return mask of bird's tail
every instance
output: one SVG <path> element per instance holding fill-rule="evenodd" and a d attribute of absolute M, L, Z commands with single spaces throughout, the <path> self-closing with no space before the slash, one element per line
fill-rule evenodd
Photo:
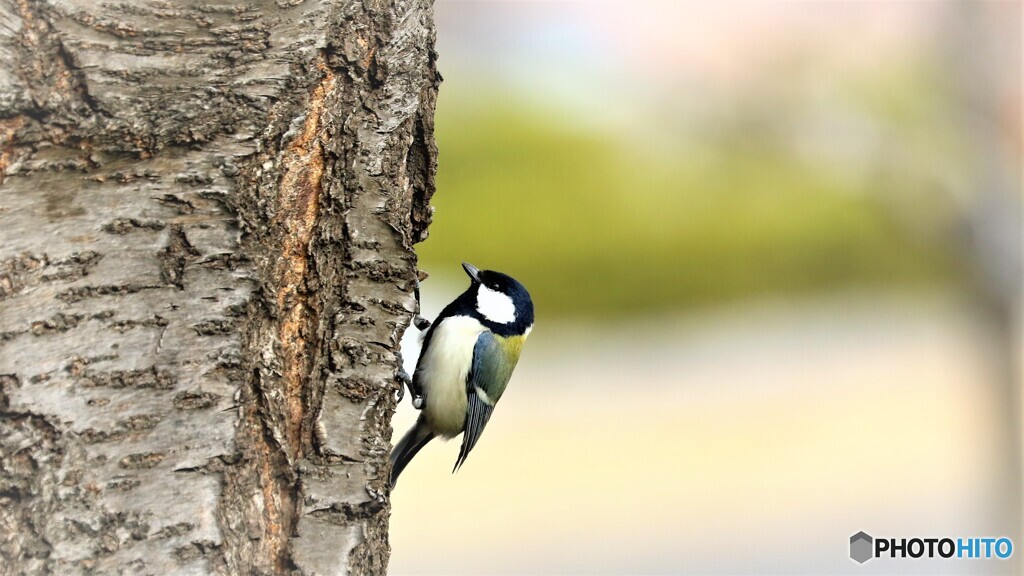
<path fill-rule="evenodd" d="M 425 417 L 421 414 L 415 425 L 405 434 L 392 451 L 390 458 L 391 465 L 390 484 L 394 487 L 400 474 L 411 460 L 434 436 L 425 421 Z"/>

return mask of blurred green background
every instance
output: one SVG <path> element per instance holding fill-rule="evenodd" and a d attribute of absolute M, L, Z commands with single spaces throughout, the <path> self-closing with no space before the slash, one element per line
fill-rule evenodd
<path fill-rule="evenodd" d="M 893 537 L 1009 536 L 1021 547 L 1020 302 L 1021 4 L 1017 2 L 790 1 L 664 2 L 440 2 L 435 4 L 442 83 L 436 118 L 440 164 L 429 240 L 419 246 L 425 314 L 430 318 L 467 285 L 460 261 L 509 273 L 526 283 L 536 303 L 538 322 L 508 391 L 475 452 L 456 476 L 449 475 L 459 442 L 431 444 L 409 466 L 394 497 L 391 533 L 393 574 L 796 574 L 1019 574 L 1020 561 L 876 560 L 862 567 L 848 559 L 848 537 L 858 531 Z M 395 419 L 396 435 L 405 431 L 416 415 L 405 405 Z M 408 365 L 416 359 L 415 330 L 409 330 L 404 354 Z"/>
<path fill-rule="evenodd" d="M 914 236 L 884 200 L 886 196 L 913 195 L 921 186 L 879 174 L 872 181 L 849 178 L 841 169 L 805 157 L 787 143 L 786 126 L 794 117 L 769 108 L 739 123 L 728 117 L 704 119 L 713 126 L 679 141 L 663 138 L 653 151 L 613 131 L 574 123 L 555 106 L 512 102 L 495 88 L 481 93 L 479 86 L 461 91 L 446 83 L 437 114 L 437 139 L 442 154 L 435 205 L 438 213 L 432 239 L 420 250 L 423 268 L 443 270 L 464 259 L 495 262 L 525 279 L 549 314 L 582 317 L 650 313 L 669 308 L 703 307 L 762 295 L 797 294 L 855 286 L 919 286 L 949 280 L 949 248 Z M 926 104 L 934 85 L 922 77 L 911 83 L 901 78 L 876 78 L 877 89 Z M 927 112 L 904 109 L 914 102 L 872 102 L 868 92 L 849 104 L 860 114 L 895 115 Z M 934 118 L 916 118 L 922 139 L 941 139 L 949 127 L 936 108 Z M 921 194 L 918 216 L 937 222 L 943 209 Z M 801 102 L 788 102 L 783 109 L 800 112 Z M 942 150 L 923 151 L 938 156 Z"/>

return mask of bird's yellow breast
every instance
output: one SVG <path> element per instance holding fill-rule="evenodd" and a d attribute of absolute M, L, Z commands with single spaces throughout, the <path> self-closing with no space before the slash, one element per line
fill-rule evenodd
<path fill-rule="evenodd" d="M 504 350 L 508 357 L 518 360 L 527 336 L 528 335 L 524 334 L 523 335 L 509 336 L 508 337 L 496 336 L 496 338 Z"/>

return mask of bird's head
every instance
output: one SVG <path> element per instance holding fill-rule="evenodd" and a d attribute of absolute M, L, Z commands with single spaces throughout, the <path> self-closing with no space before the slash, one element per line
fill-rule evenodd
<path fill-rule="evenodd" d="M 475 310 L 482 318 L 501 331 L 510 334 L 527 334 L 532 327 L 534 320 L 534 310 L 532 300 L 526 288 L 514 278 L 503 273 L 489 270 L 480 270 L 471 264 L 463 262 L 462 266 L 471 280 L 471 286 L 467 292 L 474 297 Z"/>

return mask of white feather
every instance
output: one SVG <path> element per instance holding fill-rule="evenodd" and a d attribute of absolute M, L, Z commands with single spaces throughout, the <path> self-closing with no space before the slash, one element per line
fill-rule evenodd
<path fill-rule="evenodd" d="M 514 303 L 511 297 L 501 292 L 493 290 L 481 284 L 477 294 L 477 309 L 479 313 L 489 320 L 496 323 L 510 323 L 515 321 L 516 316 Z"/>
<path fill-rule="evenodd" d="M 486 392 L 478 386 L 475 386 L 474 389 L 477 396 L 485 403 L 490 406 L 494 406 L 494 403 Z"/>
<path fill-rule="evenodd" d="M 417 368 L 419 382 L 423 385 L 426 398 L 425 412 L 428 422 L 435 433 L 450 438 L 462 432 L 467 409 L 466 382 L 471 366 L 476 340 L 485 329 L 478 320 L 465 316 L 454 316 L 445 319 L 435 327 L 428 346 Z"/>

